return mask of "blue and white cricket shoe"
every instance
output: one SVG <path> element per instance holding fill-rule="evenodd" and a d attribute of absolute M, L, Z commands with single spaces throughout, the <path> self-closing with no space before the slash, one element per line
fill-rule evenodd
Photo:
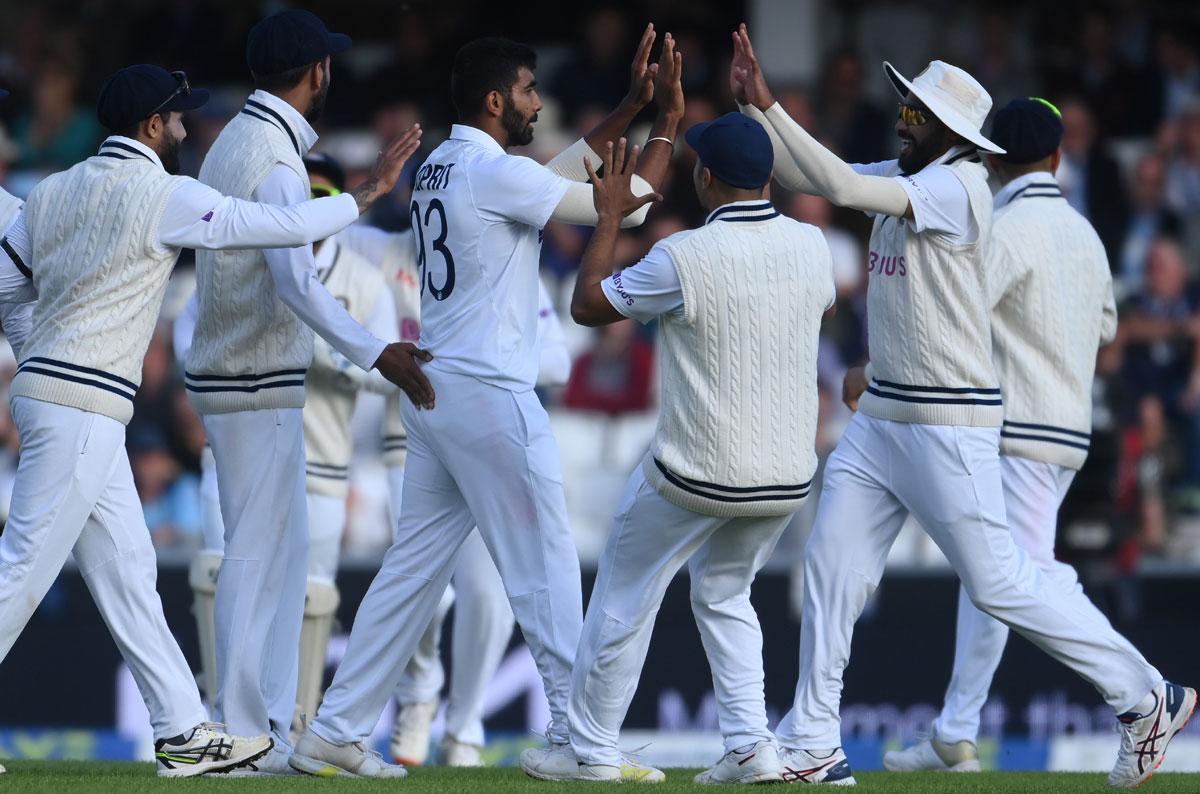
<path fill-rule="evenodd" d="M 1119 788 L 1136 788 L 1149 779 L 1162 764 L 1170 741 L 1186 726 L 1197 706 L 1197 690 L 1163 681 L 1154 691 L 1155 705 L 1148 713 L 1127 712 L 1118 716 L 1121 725 L 1122 739 L 1117 761 L 1108 778 L 1108 785 Z"/>
<path fill-rule="evenodd" d="M 821 784 L 844 786 L 852 786 L 856 785 L 849 762 L 842 748 L 815 753 L 800 749 L 781 747 L 779 751 L 781 776 L 786 783 Z"/>

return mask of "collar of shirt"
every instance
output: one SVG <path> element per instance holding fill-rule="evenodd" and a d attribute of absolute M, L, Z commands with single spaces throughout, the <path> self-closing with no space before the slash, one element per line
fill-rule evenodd
<path fill-rule="evenodd" d="M 502 154 L 506 153 L 503 147 L 489 134 L 478 128 L 462 124 L 455 124 L 451 126 L 450 139 L 469 141 L 490 149 L 495 152 Z"/>
<path fill-rule="evenodd" d="M 326 239 L 314 255 L 315 266 L 319 280 L 324 283 L 327 279 L 337 255 L 338 245 L 333 237 Z"/>
<path fill-rule="evenodd" d="M 248 102 L 255 102 L 264 106 L 278 115 L 291 131 L 295 137 L 302 156 L 314 146 L 319 136 L 302 114 L 291 105 L 273 94 L 258 88 L 249 98 Z"/>
<path fill-rule="evenodd" d="M 1062 197 L 1062 191 L 1053 174 L 1043 171 L 1024 174 L 1005 184 L 997 193 L 994 198 L 994 206 L 998 208 L 1008 204 L 1019 196 L 1040 197 Z"/>
<path fill-rule="evenodd" d="M 105 139 L 99 149 L 99 154 L 106 156 L 114 156 L 123 159 L 139 156 L 144 157 L 161 168 L 163 167 L 160 158 L 154 150 L 137 140 L 119 135 L 112 135 Z"/>
<path fill-rule="evenodd" d="M 713 210 L 706 218 L 705 225 L 715 221 L 739 222 L 762 221 L 777 217 L 781 214 L 769 200 L 760 199 L 727 203 Z"/>

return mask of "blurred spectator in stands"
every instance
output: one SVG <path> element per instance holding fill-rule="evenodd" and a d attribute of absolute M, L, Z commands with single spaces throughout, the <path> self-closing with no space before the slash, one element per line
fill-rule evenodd
<path fill-rule="evenodd" d="M 1195 97 L 1182 116 L 1165 124 L 1159 142 L 1170 154 L 1167 169 L 1166 200 L 1169 207 L 1184 220 L 1184 242 L 1190 254 L 1194 257 L 1200 256 L 1200 97 Z"/>
<path fill-rule="evenodd" d="M 143 362 L 142 381 L 134 400 L 134 414 L 128 426 L 128 435 L 160 439 L 163 446 L 183 467 L 198 471 L 198 451 L 189 440 L 189 428 L 179 422 L 177 403 L 183 390 L 172 354 L 170 329 L 166 323 L 160 323 L 153 334 Z"/>
<path fill-rule="evenodd" d="M 376 202 L 368 212 L 366 222 L 388 231 L 402 231 L 410 228 L 411 190 L 416 171 L 424 161 L 427 151 L 422 151 L 411 157 L 406 167 L 406 172 L 398 181 L 390 194 Z M 372 117 L 372 130 L 380 145 L 392 140 L 418 122 L 424 125 L 428 123 L 417 105 L 406 102 L 399 102 L 380 107 Z M 352 189 L 357 185 L 348 183 L 347 188 Z"/>
<path fill-rule="evenodd" d="M 419 108 L 419 119 L 427 132 L 444 127 L 457 120 L 451 103 L 448 80 L 451 65 L 457 46 L 440 46 L 436 32 L 421 12 L 413 9 L 414 4 L 405 4 L 403 11 L 398 10 L 392 17 L 397 28 L 388 43 L 393 60 L 366 80 L 361 90 L 350 89 L 341 106 L 349 113 L 359 113 L 358 124 L 367 121 L 363 111 L 369 111 L 382 104 L 402 100 Z M 431 4 L 435 15 L 437 4 Z M 423 158 L 415 158 L 418 164 Z M 386 28 L 381 34 L 387 36 Z"/>
<path fill-rule="evenodd" d="M 886 113 L 867 98 L 863 91 L 863 62 L 855 50 L 841 49 L 833 53 L 826 61 L 821 80 L 821 88 L 816 115 L 821 139 L 827 143 L 845 160 L 852 163 L 870 163 L 884 159 L 886 136 L 889 129 Z"/>
<path fill-rule="evenodd" d="M 1075 73 L 1070 89 L 1080 93 L 1094 112 L 1104 137 L 1116 137 L 1152 134 L 1162 114 L 1160 97 L 1147 89 L 1149 75 L 1128 62 L 1117 48 L 1113 20 L 1106 8 L 1092 6 L 1083 15 Z"/>
<path fill-rule="evenodd" d="M 563 398 L 563 405 L 567 408 L 600 412 L 612 416 L 647 410 L 653 407 L 652 384 L 654 355 L 652 346 L 638 336 L 636 324 L 633 320 L 626 320 L 596 329 L 594 346 L 575 361 Z"/>
<path fill-rule="evenodd" d="M 194 474 L 184 474 L 181 467 L 166 445 L 165 439 L 150 426 L 143 426 L 127 438 L 127 448 L 136 488 L 150 534 L 156 547 L 174 547 L 193 544 L 200 531 L 199 478 Z"/>
<path fill-rule="evenodd" d="M 1126 469 L 1133 473 L 1140 498 L 1141 544 L 1149 550 L 1161 550 L 1166 539 L 1165 497 L 1169 481 L 1179 472 L 1178 484 L 1186 489 L 1200 487 L 1200 447 L 1195 442 L 1197 408 L 1200 404 L 1200 371 L 1195 360 L 1198 351 L 1195 295 L 1189 294 L 1186 267 L 1178 244 L 1162 238 L 1150 245 L 1143 288 L 1124 305 L 1116 343 L 1123 353 L 1123 419 L 1133 432 L 1125 440 Z M 1187 439 L 1180 450 L 1170 443 L 1177 439 Z"/>
<path fill-rule="evenodd" d="M 47 173 L 65 169 L 93 154 L 102 134 L 93 109 L 78 103 L 79 76 L 74 64 L 60 57 L 48 57 L 37 72 L 32 94 L 32 108 L 17 119 L 13 126 L 13 137 L 20 151 L 19 167 Z"/>
<path fill-rule="evenodd" d="M 988 8 L 980 17 L 975 52 L 967 59 L 970 64 L 968 71 L 986 87 L 993 100 L 993 108 L 1004 107 L 1010 100 L 1037 93 L 1038 82 L 1031 67 L 1028 49 L 1022 45 L 1027 38 L 1018 32 L 1017 20 L 1008 5 Z"/>
<path fill-rule="evenodd" d="M 1071 98 L 1060 102 L 1064 131 L 1062 142 L 1063 159 L 1056 176 L 1069 203 L 1092 223 L 1104 245 L 1111 265 L 1119 261 L 1122 235 L 1126 225 L 1127 208 L 1124 190 L 1118 165 L 1099 139 L 1094 114 L 1080 99 Z"/>
<path fill-rule="evenodd" d="M 1174 118 L 1184 113 L 1200 94 L 1200 47 L 1194 29 L 1177 24 L 1163 26 L 1156 38 L 1156 53 L 1162 87 L 1161 99 L 1164 117 L 1168 119 Z"/>
<path fill-rule="evenodd" d="M 581 29 L 583 39 L 579 46 L 573 48 L 572 55 L 549 80 L 550 94 L 562 104 L 566 122 L 572 122 L 577 112 L 591 104 L 611 108 L 625 95 L 629 84 L 629 66 L 632 49 L 630 43 L 630 21 L 625 11 L 619 5 L 604 5 L 592 11 L 585 19 Z M 658 44 L 665 31 L 660 31 Z"/>
<path fill-rule="evenodd" d="M 10 169 L 19 158 L 20 150 L 10 136 L 4 124 L 0 121 L 0 186 L 8 185 L 8 178 Z"/>
<path fill-rule="evenodd" d="M 1125 230 L 1119 261 L 1112 263 L 1116 272 L 1114 286 L 1118 302 L 1142 290 L 1144 280 L 1147 256 L 1153 242 L 1162 237 L 1178 238 L 1181 231 L 1180 217 L 1167 206 L 1165 190 L 1166 178 L 1166 163 L 1160 155 L 1151 152 L 1139 159 L 1133 172 L 1130 187 L 1130 216 Z"/>

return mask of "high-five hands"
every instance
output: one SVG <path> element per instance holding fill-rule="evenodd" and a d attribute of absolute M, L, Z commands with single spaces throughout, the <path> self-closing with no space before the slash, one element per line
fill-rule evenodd
<path fill-rule="evenodd" d="M 626 158 L 627 139 L 623 137 L 615 145 L 610 141 L 606 144 L 603 159 L 604 179 L 599 177 L 586 157 L 584 163 L 592 184 L 594 205 L 601 220 L 618 220 L 634 212 L 645 204 L 662 200 L 662 196 L 656 192 L 636 197 L 631 190 L 631 180 L 636 168 L 640 147 L 634 145 Z"/>
<path fill-rule="evenodd" d="M 683 91 L 681 82 L 682 76 L 682 53 L 675 49 L 675 42 L 671 34 L 667 33 L 664 39 L 664 43 L 654 79 L 654 92 L 658 102 L 660 113 L 678 118 L 682 117 L 685 108 Z"/>
<path fill-rule="evenodd" d="M 752 105 L 764 112 L 775 103 L 754 53 L 746 25 L 742 23 L 732 34 L 734 53 L 730 69 L 730 88 L 737 102 L 743 105 Z"/>
<path fill-rule="evenodd" d="M 352 192 L 361 214 L 367 211 L 381 196 L 389 194 L 396 184 L 407 161 L 417 150 L 420 146 L 422 131 L 419 124 L 414 124 L 409 130 L 394 139 L 380 152 L 376 162 L 366 180 Z"/>
<path fill-rule="evenodd" d="M 639 110 L 649 104 L 653 100 L 655 89 L 655 75 L 659 68 L 659 63 L 649 64 L 650 51 L 656 38 L 653 23 L 649 23 L 643 33 L 631 65 L 631 73 L 630 86 L 624 101 Z"/>

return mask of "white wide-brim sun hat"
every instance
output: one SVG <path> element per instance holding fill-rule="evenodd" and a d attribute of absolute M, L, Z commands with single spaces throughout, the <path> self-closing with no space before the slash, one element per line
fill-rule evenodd
<path fill-rule="evenodd" d="M 904 77 L 888 61 L 883 63 L 884 70 L 902 99 L 910 92 L 916 97 L 947 127 L 982 150 L 997 154 L 1004 154 L 1005 150 L 986 138 L 981 131 L 992 105 L 992 99 L 983 86 L 964 70 L 939 60 L 934 60 L 911 81 Z"/>

